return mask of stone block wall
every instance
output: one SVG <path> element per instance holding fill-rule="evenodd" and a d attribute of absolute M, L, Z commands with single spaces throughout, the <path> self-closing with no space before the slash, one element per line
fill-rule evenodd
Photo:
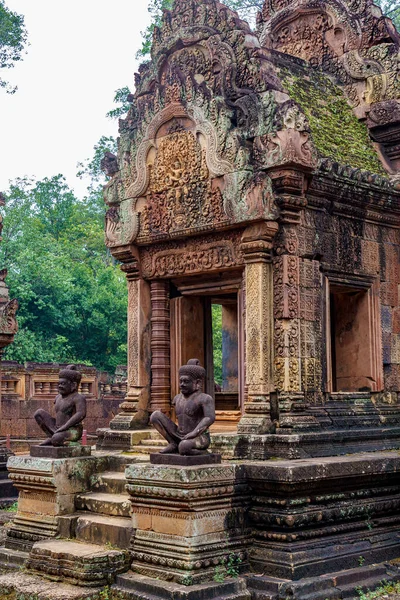
<path fill-rule="evenodd" d="M 29 362 L 21 365 L 13 361 L 3 361 L 1 379 L 0 430 L 0 438 L 9 434 L 13 438 L 32 439 L 44 437 L 33 417 L 36 410 L 42 408 L 51 413 L 53 412 L 54 399 L 57 393 L 58 374 L 62 365 L 57 364 Z M 81 366 L 83 376 L 79 391 L 87 396 L 87 416 L 84 422 L 84 428 L 90 434 L 94 434 L 98 428 L 107 427 L 110 421 L 118 412 L 118 407 L 126 392 L 126 371 L 120 368 L 114 376 L 99 372 L 93 367 Z"/>

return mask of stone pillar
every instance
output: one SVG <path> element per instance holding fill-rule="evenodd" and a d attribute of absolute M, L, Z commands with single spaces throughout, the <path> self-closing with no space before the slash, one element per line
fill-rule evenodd
<path fill-rule="evenodd" d="M 170 314 L 169 281 L 152 281 L 150 285 L 151 293 L 151 308 L 152 312 L 151 323 L 151 371 L 152 375 L 151 388 L 151 411 L 160 410 L 169 415 L 171 410 L 170 357 Z"/>
<path fill-rule="evenodd" d="M 274 431 L 275 427 L 271 420 L 270 411 L 270 393 L 274 391 L 273 370 L 273 334 L 274 330 L 273 315 L 273 284 L 271 258 L 272 241 L 278 229 L 278 224 L 274 222 L 266 222 L 249 227 L 243 234 L 241 248 L 244 255 L 245 265 L 246 306 L 245 311 L 246 363 L 245 383 L 247 390 L 247 401 L 245 405 L 245 412 L 238 426 L 238 433 L 270 433 Z"/>
<path fill-rule="evenodd" d="M 150 341 L 151 334 L 150 317 L 151 313 L 150 286 L 139 274 L 136 262 L 122 265 L 122 270 L 126 273 L 128 285 L 128 392 L 120 408 L 119 414 L 111 421 L 110 426 L 112 430 L 140 429 L 147 426 L 149 411 L 150 389 L 150 362 L 151 358 Z"/>

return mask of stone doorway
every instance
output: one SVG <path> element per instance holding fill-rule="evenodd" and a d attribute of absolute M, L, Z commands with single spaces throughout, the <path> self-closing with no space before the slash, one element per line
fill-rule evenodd
<path fill-rule="evenodd" d="M 179 392 L 178 368 L 190 358 L 197 357 L 205 367 L 207 372 L 205 391 L 214 397 L 216 402 L 217 421 L 235 424 L 241 416 L 244 396 L 244 376 L 243 309 L 241 283 L 243 278 L 239 275 L 223 281 L 175 281 L 171 283 L 171 298 L 170 302 L 171 320 L 171 398 Z"/>
<path fill-rule="evenodd" d="M 379 294 L 373 285 L 345 285 L 330 281 L 329 287 L 328 334 L 328 392 L 380 391 L 383 384 L 383 376 L 381 364 L 381 339 L 379 313 Z"/>

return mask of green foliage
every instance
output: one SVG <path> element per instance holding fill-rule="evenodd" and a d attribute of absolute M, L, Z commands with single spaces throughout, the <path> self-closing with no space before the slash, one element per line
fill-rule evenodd
<path fill-rule="evenodd" d="M 223 583 L 225 579 L 225 573 L 222 567 L 217 566 L 214 571 L 214 573 L 213 580 L 217 583 Z"/>
<path fill-rule="evenodd" d="M 218 304 L 212 304 L 212 325 L 213 347 L 214 375 L 214 381 L 222 386 L 222 306 Z"/>
<path fill-rule="evenodd" d="M 215 568 L 213 580 L 218 583 L 222 583 L 227 578 L 238 578 L 240 571 L 240 566 L 242 563 L 242 559 L 232 552 L 229 556 L 224 558 L 222 566 L 218 566 Z"/>
<path fill-rule="evenodd" d="M 106 116 L 111 119 L 115 119 L 124 116 L 128 111 L 130 106 L 130 102 L 128 101 L 128 97 L 131 93 L 129 88 L 127 86 L 117 89 L 114 96 L 113 103 L 120 105 L 106 113 Z"/>
<path fill-rule="evenodd" d="M 191 575 L 187 574 L 181 580 L 181 584 L 185 586 L 192 586 L 193 584 L 193 578 Z"/>
<path fill-rule="evenodd" d="M 400 5 L 399 0 L 375 0 L 375 2 L 382 10 L 383 14 L 391 18 L 397 29 L 400 33 Z"/>
<path fill-rule="evenodd" d="M 360 600 L 377 600 L 383 597 L 387 597 L 387 594 L 400 594 L 400 582 L 393 582 L 383 581 L 374 591 L 368 590 L 364 591 L 361 587 L 356 587 L 357 592 Z"/>
<path fill-rule="evenodd" d="M 233 553 L 229 555 L 229 556 L 226 563 L 226 571 L 228 576 L 232 578 L 236 578 L 239 576 L 240 566 L 242 562 L 241 558 Z"/>
<path fill-rule="evenodd" d="M 127 300 L 125 278 L 108 253 L 104 243 L 103 220 L 104 210 L 101 197 L 91 194 L 81 202 L 68 187 L 63 177 L 59 175 L 42 181 L 22 179 L 14 181 L 6 195 L 3 243 L 0 247 L 0 263 L 8 266 L 10 294 L 21 302 L 18 317 L 20 329 L 13 344 L 8 349 L 4 358 L 21 362 L 29 360 L 47 362 L 60 361 L 92 364 L 98 368 L 113 371 L 116 365 L 126 363 L 126 322 Z"/>
<path fill-rule="evenodd" d="M 22 56 L 27 40 L 27 32 L 24 25 L 24 17 L 8 9 L 5 4 L 4 0 L 0 0 L 0 69 L 6 69 L 14 67 L 15 63 L 21 60 Z M 7 93 L 14 93 L 17 88 L 10 86 L 8 82 L 0 77 L 0 87 L 4 88 Z"/>
<path fill-rule="evenodd" d="M 18 508 L 18 500 L 7 507 L 3 509 L 2 510 L 6 512 L 10 512 L 14 513 L 17 512 Z"/>
<path fill-rule="evenodd" d="M 164 10 L 168 10 L 172 8 L 173 0 L 149 0 L 148 11 L 151 16 L 151 23 L 144 32 L 141 32 L 142 36 L 142 47 L 137 51 L 136 56 L 137 59 L 149 58 L 151 48 L 154 29 L 157 25 L 158 28 L 161 24 L 162 14 Z"/>
<path fill-rule="evenodd" d="M 310 124 L 312 138 L 319 152 L 320 156 L 332 159 L 343 164 L 384 175 L 384 170 L 373 146 L 366 126 L 358 120 L 339 87 L 334 84 L 329 78 L 320 73 L 303 70 L 298 66 L 298 72 L 288 71 L 281 69 L 280 77 L 291 98 L 300 105 Z"/>
<path fill-rule="evenodd" d="M 91 178 L 91 185 L 100 183 L 104 183 L 105 176 L 101 168 L 101 162 L 106 152 L 110 152 L 116 155 L 117 149 L 117 140 L 113 137 L 102 136 L 94 147 L 94 152 L 93 157 L 78 163 L 77 165 L 78 171 L 76 176 L 80 178 L 87 177 Z"/>
<path fill-rule="evenodd" d="M 163 12 L 165 10 L 170 10 L 173 5 L 173 0 L 149 0 L 148 11 L 151 16 L 151 23 L 142 34 L 142 45 L 136 55 L 136 59 L 149 59 L 151 48 L 154 28 L 160 26 Z M 247 20 L 250 24 L 254 25 L 257 11 L 261 10 L 263 6 L 264 0 L 224 0 L 224 4 L 230 8 L 237 11 L 241 19 Z"/>

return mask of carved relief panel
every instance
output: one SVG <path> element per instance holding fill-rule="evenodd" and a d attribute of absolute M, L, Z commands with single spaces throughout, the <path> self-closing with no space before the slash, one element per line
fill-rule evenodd
<path fill-rule="evenodd" d="M 140 215 L 140 223 L 139 242 L 151 238 L 181 233 L 200 228 L 217 226 L 229 222 L 224 210 L 221 190 L 217 183 L 211 179 L 206 160 L 206 148 L 202 146 L 197 136 L 174 118 L 167 130 L 167 134 L 156 141 L 157 150 L 154 160 L 148 164 L 149 176 L 149 184 Z"/>

